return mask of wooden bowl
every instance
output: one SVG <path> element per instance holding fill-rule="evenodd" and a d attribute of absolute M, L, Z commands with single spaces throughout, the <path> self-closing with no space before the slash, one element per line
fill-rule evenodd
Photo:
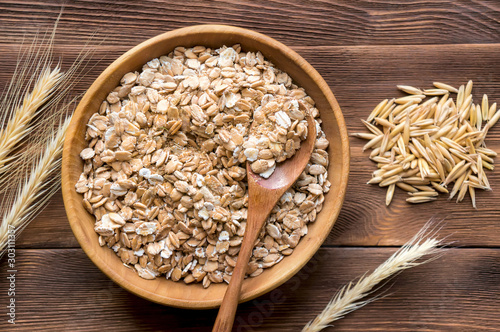
<path fill-rule="evenodd" d="M 152 38 L 131 49 L 111 64 L 96 80 L 83 97 L 74 114 L 65 140 L 62 165 L 62 190 L 66 212 L 73 232 L 85 252 L 98 268 L 122 287 L 135 294 L 151 301 L 170 306 L 195 309 L 214 308 L 220 306 L 227 284 L 213 284 L 206 290 L 199 284 L 187 284 L 176 282 L 160 277 L 154 280 L 146 280 L 141 278 L 132 270 L 124 266 L 113 250 L 98 245 L 98 237 L 93 228 L 95 220 L 83 207 L 82 196 L 75 191 L 75 185 L 83 169 L 83 163 L 78 153 L 87 146 L 84 136 L 87 123 L 92 114 L 98 111 L 103 100 L 118 84 L 123 75 L 131 71 L 140 70 L 143 64 L 152 59 L 169 53 L 177 46 L 191 47 L 197 45 L 215 48 L 225 45 L 230 46 L 239 43 L 244 51 L 260 51 L 280 69 L 288 73 L 298 85 L 304 87 L 307 92 L 316 102 L 323 124 L 323 128 L 330 142 L 329 151 L 330 155 L 329 178 L 332 184 L 330 192 L 326 195 L 323 210 L 319 213 L 315 222 L 309 225 L 309 233 L 300 240 L 292 255 L 286 257 L 278 264 L 264 271 L 260 276 L 246 279 L 242 286 L 241 301 L 248 301 L 274 289 L 289 279 L 302 268 L 317 251 L 328 235 L 340 211 L 344 198 L 349 170 L 349 149 L 347 132 L 340 108 L 333 94 L 326 83 L 316 70 L 299 55 L 286 46 L 267 36 L 245 29 L 220 25 L 201 25 L 171 31 Z"/>

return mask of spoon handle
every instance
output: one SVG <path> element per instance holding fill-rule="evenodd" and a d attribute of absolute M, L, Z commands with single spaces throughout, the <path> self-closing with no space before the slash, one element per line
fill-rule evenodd
<path fill-rule="evenodd" d="M 232 328 L 237 307 L 240 295 L 241 286 L 244 279 L 250 258 L 256 241 L 261 229 L 272 209 L 276 203 L 279 196 L 275 197 L 267 197 L 264 195 L 259 195 L 255 192 L 256 195 L 249 194 L 249 200 L 248 215 L 245 233 L 234 270 L 221 305 L 213 328 L 212 332 L 230 332 Z M 253 189 L 253 185 L 249 183 L 250 186 L 249 191 Z"/>

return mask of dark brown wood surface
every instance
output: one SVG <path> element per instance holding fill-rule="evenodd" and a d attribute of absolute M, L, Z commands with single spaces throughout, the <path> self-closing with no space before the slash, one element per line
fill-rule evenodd
<path fill-rule="evenodd" d="M 477 102 L 485 92 L 492 101 L 500 101 L 500 3 L 496 0 L 454 1 L 450 0 L 368 1 L 298 0 L 246 1 L 228 0 L 206 1 L 10 1 L 0 0 L 0 89 L 12 74 L 23 36 L 28 41 L 35 31 L 50 29 L 63 4 L 65 8 L 58 29 L 55 54 L 67 66 L 76 56 L 91 34 L 96 33 L 95 44 L 104 36 L 106 40 L 95 47 L 94 66 L 77 87 L 77 92 L 83 92 L 105 67 L 132 46 L 158 34 L 175 28 L 204 23 L 224 23 L 257 30 L 289 45 L 313 65 L 330 85 L 343 111 L 349 133 L 363 130 L 360 118 L 365 118 L 381 99 L 400 95 L 394 85 L 404 83 L 426 88 L 437 80 L 459 86 L 472 78 Z M 499 331 L 500 327 L 500 176 L 498 169 L 488 173 L 493 192 L 477 192 L 478 209 L 473 209 L 468 198 L 459 204 L 442 197 L 436 202 L 417 206 L 406 205 L 403 192 L 398 192 L 390 207 L 384 207 L 385 192 L 378 187 L 365 184 L 375 167 L 361 150 L 363 141 L 351 138 L 351 172 L 346 199 L 338 220 L 322 249 L 298 275 L 273 292 L 239 307 L 235 327 L 237 331 L 297 331 L 323 309 L 337 289 L 349 281 L 376 267 L 405 242 L 432 216 L 447 217 L 441 234 L 457 245 L 436 261 L 403 272 L 377 293 L 384 297 L 337 322 L 331 330 L 346 331 Z M 0 330 L 95 331 L 109 330 L 138 331 L 209 331 L 217 311 L 190 311 L 160 306 L 126 292 L 101 273 L 83 253 L 70 230 L 63 207 L 61 195 L 57 193 L 46 208 L 28 227 L 17 242 L 16 326 L 8 325 L 5 309 L 8 300 L 7 265 L 4 258 L 0 263 Z M 487 140 L 488 146 L 500 153 L 500 126 L 491 131 Z"/>
<path fill-rule="evenodd" d="M 123 290 L 99 271 L 80 249 L 25 249 L 18 252 L 16 291 L 18 322 L 17 327 L 24 330 L 71 331 L 210 331 L 217 312 L 217 310 L 191 311 L 161 306 L 135 296 Z M 498 313 L 498 295 L 500 291 L 500 251 L 492 248 L 474 249 L 448 249 L 440 259 L 407 271 L 396 277 L 376 293 L 380 298 L 376 301 L 338 321 L 331 331 L 498 331 L 500 320 Z M 298 331 L 324 307 L 335 290 L 350 280 L 362 275 L 366 270 L 377 268 L 396 248 L 327 247 L 320 250 L 300 272 L 285 284 L 270 293 L 239 306 L 234 331 Z M 5 294 L 7 289 L 6 283 L 1 283 L 0 294 Z M 9 327 L 3 318 L 0 322 L 0 329 Z M 0 277 L 5 281 L 7 274 L 3 268 Z"/>

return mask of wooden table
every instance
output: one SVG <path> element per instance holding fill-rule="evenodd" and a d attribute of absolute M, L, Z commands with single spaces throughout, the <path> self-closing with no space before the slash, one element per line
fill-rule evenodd
<path fill-rule="evenodd" d="M 88 0 L 84 1 L 67 1 L 58 29 L 55 55 L 66 64 L 71 62 L 93 32 L 107 39 L 97 47 L 94 67 L 77 88 L 82 93 L 104 68 L 125 51 L 148 38 L 172 29 L 202 23 L 223 23 L 252 29 L 266 34 L 292 47 L 315 67 L 330 85 L 338 100 L 351 133 L 364 130 L 359 118 L 366 118 L 373 107 L 384 98 L 401 95 L 395 88 L 396 83 L 428 88 L 436 80 L 457 86 L 472 78 L 477 102 L 485 92 L 492 101 L 500 101 L 500 3 L 496 0 L 458 1 L 447 0 L 409 1 L 380 0 L 376 1 L 327 0 L 251 1 L 224 0 L 210 1 L 132 1 Z M 326 242 L 310 263 L 296 276 L 275 291 L 240 306 L 238 310 L 235 331 L 296 331 L 321 311 L 340 286 L 379 265 L 434 215 L 448 216 L 440 235 L 455 242 L 440 259 L 402 273 L 383 288 L 384 297 L 336 322 L 333 331 L 500 331 L 500 174 L 497 170 L 488 173 L 493 192 L 477 192 L 478 209 L 472 208 L 468 197 L 460 205 L 443 197 L 431 204 L 412 206 L 405 203 L 403 192 L 398 192 L 390 207 L 384 207 L 385 190 L 365 184 L 375 167 L 361 150 L 363 141 L 351 138 L 352 161 L 349 187 L 341 214 Z M 79 247 L 68 225 L 60 193 L 56 193 L 48 206 L 25 230 L 16 245 L 16 330 L 78 331 L 175 331 L 209 331 L 217 310 L 191 311 L 161 306 L 135 296 L 121 289 L 96 268 Z M 11 76 L 22 37 L 51 27 L 60 10 L 61 1 L 1 0 L 0 5 L 0 81 L 3 85 Z M 7 302 L 7 265 L 4 258 L 0 265 L 0 330 L 12 329 L 5 314 Z M 488 146 L 500 152 L 500 128 L 495 128 L 489 134 Z"/>

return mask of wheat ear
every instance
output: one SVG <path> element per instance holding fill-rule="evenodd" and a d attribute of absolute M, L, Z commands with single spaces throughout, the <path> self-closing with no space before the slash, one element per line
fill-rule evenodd
<path fill-rule="evenodd" d="M 442 240 L 438 240 L 434 238 L 429 238 L 436 233 L 428 234 L 429 223 L 408 242 L 369 275 L 361 277 L 356 283 L 351 282 L 340 289 L 326 307 L 315 319 L 311 321 L 303 328 L 302 332 L 316 332 L 328 327 L 331 322 L 342 318 L 347 314 L 373 301 L 375 299 L 370 299 L 363 301 L 360 300 L 370 294 L 374 288 L 382 281 L 406 269 L 417 266 L 430 260 L 418 262 L 416 261 L 425 256 L 435 254 L 443 244 Z"/>
<path fill-rule="evenodd" d="M 53 127 L 69 110 L 68 106 L 81 96 L 81 94 L 71 97 L 74 88 L 98 62 L 88 66 L 95 51 L 91 46 L 91 42 L 94 35 L 91 36 L 74 61 L 64 73 L 60 72 L 60 65 L 50 72 L 50 65 L 53 61 L 52 53 L 55 34 L 62 10 L 51 32 L 40 38 L 37 33 L 28 49 L 20 53 L 13 77 L 7 87 L 3 97 L 0 101 L 0 128 L 5 127 L 0 132 L 0 194 L 8 191 L 12 187 L 17 187 L 15 174 L 22 172 L 33 163 L 37 156 L 33 151 L 39 151 L 44 148 L 45 140 L 39 137 L 49 137 Z M 31 138 L 28 142 L 24 142 L 27 134 L 30 134 Z"/>
<path fill-rule="evenodd" d="M 8 233 L 9 227 L 14 227 L 17 234 L 32 220 L 59 187 L 59 172 L 53 172 L 59 168 L 61 161 L 61 156 L 63 148 L 64 138 L 71 118 L 67 118 L 57 131 L 51 140 L 47 142 L 46 146 L 37 163 L 33 168 L 29 177 L 16 192 L 16 197 L 10 208 L 3 217 L 0 229 L 0 257 L 4 254 L 7 244 Z"/>
<path fill-rule="evenodd" d="M 50 98 L 56 87 L 58 82 L 62 75 L 58 66 L 52 72 L 49 67 L 45 67 L 42 71 L 40 76 L 34 85 L 32 92 L 25 96 L 22 105 L 16 109 L 13 116 L 8 122 L 5 128 L 0 131 L 0 172 L 5 168 L 5 164 L 13 157 L 7 157 L 18 145 L 21 141 L 30 131 L 29 124 L 36 114 L 38 109 Z"/>
<path fill-rule="evenodd" d="M 8 156 L 17 148 L 23 139 L 30 131 L 30 123 L 36 115 L 51 107 L 56 102 L 54 96 L 64 80 L 65 75 L 60 70 L 59 65 L 51 70 L 53 44 L 56 30 L 61 14 L 56 21 L 51 33 L 40 41 L 37 33 L 34 38 L 28 50 L 19 57 L 13 76 L 0 103 L 0 109 L 1 113 L 0 124 L 3 128 L 0 132 L 0 174 L 10 170 L 8 163 L 19 156 Z M 46 46 L 42 50 L 42 45 Z"/>

